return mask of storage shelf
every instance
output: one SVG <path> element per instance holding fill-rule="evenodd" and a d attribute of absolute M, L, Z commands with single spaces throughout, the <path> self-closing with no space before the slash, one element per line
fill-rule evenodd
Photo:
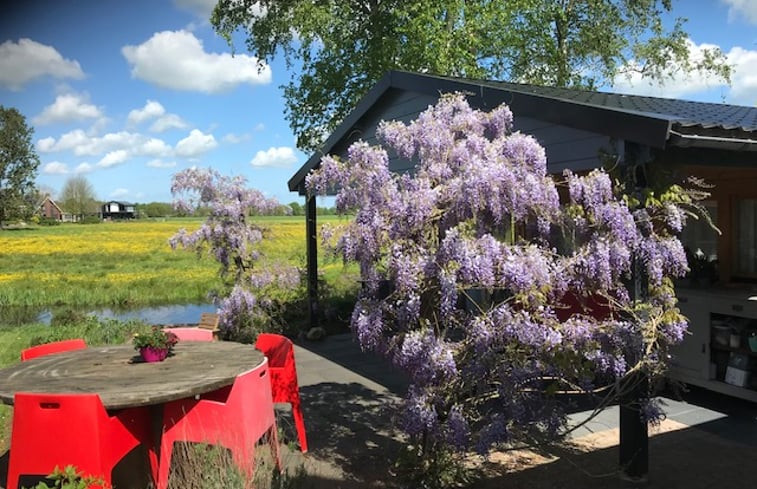
<path fill-rule="evenodd" d="M 732 352 L 741 354 L 745 354 L 753 357 L 757 357 L 757 352 L 752 352 L 749 348 L 743 347 L 736 348 L 725 345 L 715 344 L 717 343 L 711 343 L 710 348 L 712 350 Z"/>

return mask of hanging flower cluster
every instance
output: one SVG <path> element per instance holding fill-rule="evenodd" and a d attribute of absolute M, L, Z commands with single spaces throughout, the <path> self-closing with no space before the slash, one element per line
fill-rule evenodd
<path fill-rule="evenodd" d="M 409 435 L 423 435 L 426 444 L 445 444 L 459 450 L 475 448 L 484 453 L 499 443 L 557 437 L 566 424 L 564 393 L 604 391 L 614 398 L 631 372 L 642 370 L 651 376 L 661 372 L 669 347 L 682 339 L 687 323 L 677 310 L 670 277 L 682 276 L 688 268 L 683 249 L 675 235 L 685 216 L 674 203 L 630 207 L 609 175 L 600 169 L 581 176 L 566 171 L 560 179 L 548 174 L 545 151 L 533 137 L 512 131 L 514 117 L 506 105 L 485 113 L 471 108 L 462 94 L 446 95 L 411 123 L 383 122 L 377 131 L 380 147 L 357 141 L 348 150 L 346 160 L 327 155 L 306 182 L 313 194 L 337 188 L 336 209 L 356 216 L 334 246 L 344 259 L 358 261 L 364 285 L 352 316 L 352 326 L 364 349 L 381 352 L 409 374 L 411 381 L 403 421 Z M 633 299 L 626 286 L 635 268 L 648 277 L 649 295 L 642 301 Z M 390 162 L 398 157 L 415 162 L 413 171 L 400 175 L 390 172 Z M 644 412 L 658 415 L 651 405 Z"/>
<path fill-rule="evenodd" d="M 193 232 L 181 229 L 168 241 L 173 248 L 181 247 L 196 250 L 198 254 L 209 253 L 220 264 L 219 272 L 230 291 L 218 298 L 221 329 L 234 334 L 242 328 L 253 326 L 265 303 L 255 297 L 252 291 L 262 289 L 274 283 L 290 288 L 299 285 L 299 275 L 296 269 L 289 267 L 275 267 L 271 265 L 266 269 L 256 269 L 253 264 L 261 258 L 257 246 L 264 238 L 264 230 L 250 220 L 250 216 L 269 213 L 279 205 L 275 199 L 268 199 L 259 190 L 247 188 L 245 179 L 240 176 L 232 177 L 224 176 L 212 169 L 189 168 L 173 175 L 171 191 L 175 198 L 174 205 L 177 210 L 191 213 L 199 208 L 204 208 L 208 214 L 206 220 L 199 229 Z"/>

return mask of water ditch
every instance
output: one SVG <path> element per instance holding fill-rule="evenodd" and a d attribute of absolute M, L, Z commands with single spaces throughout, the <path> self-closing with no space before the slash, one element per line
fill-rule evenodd
<path fill-rule="evenodd" d="M 52 308 L 14 307 L 0 307 L 0 324 L 19 326 L 32 323 L 39 323 L 50 324 L 55 314 L 70 312 L 85 315 L 94 315 L 100 318 L 127 320 L 137 319 L 150 324 L 189 324 L 198 323 L 201 313 L 214 313 L 217 309 L 215 305 L 207 303 L 199 304 L 178 304 L 124 308 L 74 308 L 70 307 Z"/>

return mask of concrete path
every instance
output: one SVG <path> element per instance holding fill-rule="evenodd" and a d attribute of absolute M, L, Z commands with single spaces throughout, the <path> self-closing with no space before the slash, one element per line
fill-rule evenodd
<path fill-rule="evenodd" d="M 389 462 L 400 446 L 398 433 L 392 429 L 391 409 L 404 395 L 407 383 L 401 374 L 373 355 L 362 353 L 349 334 L 328 337 L 322 342 L 301 344 L 295 348 L 311 451 L 305 459 L 309 471 L 314 469 L 316 477 L 305 487 L 391 487 L 397 482 L 390 475 Z M 650 470 L 648 487 L 694 489 L 757 487 L 754 469 L 757 463 L 757 405 L 699 389 L 693 389 L 675 400 L 672 395 L 662 398 L 667 418 L 660 426 L 650 431 Z M 618 408 L 610 407 L 572 435 L 573 443 L 563 450 L 525 454 L 495 454 L 489 463 L 477 465 L 484 477 L 472 487 L 545 488 L 603 488 L 624 487 L 618 476 Z M 579 412 L 570 417 L 576 422 L 586 418 L 587 412 Z"/>

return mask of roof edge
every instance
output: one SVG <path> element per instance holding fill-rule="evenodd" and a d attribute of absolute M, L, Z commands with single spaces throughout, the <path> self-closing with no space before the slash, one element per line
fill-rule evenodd
<path fill-rule="evenodd" d="M 341 140 L 347 132 L 374 104 L 377 100 L 393 86 L 393 78 L 397 72 L 393 71 L 389 71 L 382 78 L 378 80 L 368 92 L 362 97 L 357 105 L 337 127 L 325 141 L 320 149 L 314 152 L 306 162 L 288 181 L 288 187 L 290 191 L 297 191 L 304 196 L 304 180 L 308 173 L 317 166 L 321 159 L 331 151 L 337 142 Z"/>

